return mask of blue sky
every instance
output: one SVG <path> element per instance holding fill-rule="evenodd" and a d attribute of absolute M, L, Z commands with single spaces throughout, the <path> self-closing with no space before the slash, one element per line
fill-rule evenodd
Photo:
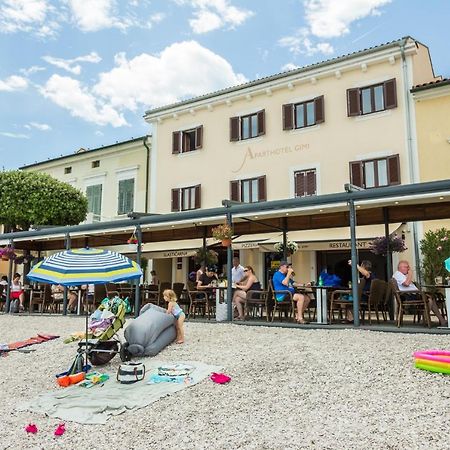
<path fill-rule="evenodd" d="M 150 131 L 142 116 L 147 109 L 295 67 L 319 61 L 410 35 L 429 46 L 436 75 L 450 76 L 450 58 L 448 53 L 450 4 L 447 0 L 132 0 L 0 0 L 0 168 L 8 169 L 74 152 L 81 147 L 94 148 L 146 134 Z"/>

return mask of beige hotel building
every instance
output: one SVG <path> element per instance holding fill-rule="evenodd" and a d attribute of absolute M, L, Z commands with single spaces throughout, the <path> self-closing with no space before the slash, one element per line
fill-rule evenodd
<path fill-rule="evenodd" d="M 413 86 L 436 80 L 428 48 L 410 36 L 386 44 L 225 89 L 206 95 L 147 111 L 144 118 L 152 127 L 152 142 L 150 186 L 150 211 L 164 213 L 220 206 L 223 199 L 251 202 L 342 192 L 347 182 L 367 189 L 420 181 L 414 103 L 410 91 Z M 349 229 L 331 229 L 317 231 L 289 232 L 288 239 L 299 243 L 300 250 L 292 256 L 299 281 L 315 280 L 321 268 L 330 265 L 341 275 L 350 274 L 347 264 L 349 256 Z M 274 243 L 282 240 L 280 231 L 266 234 L 235 239 L 233 248 L 239 251 L 242 263 L 254 266 L 261 280 L 265 279 Z M 165 259 L 154 260 L 154 266 L 164 277 L 182 281 L 192 266 L 187 268 L 192 242 L 180 243 L 171 250 L 179 250 L 178 266 Z M 386 264 L 367 250 L 369 239 L 385 234 L 382 226 L 358 227 L 360 259 L 369 258 L 374 261 L 376 274 L 382 277 Z M 395 224 L 392 229 L 404 234 L 410 249 L 415 247 L 410 243 L 417 232 L 415 224 Z M 414 260 L 414 252 L 410 251 L 407 257 Z"/>

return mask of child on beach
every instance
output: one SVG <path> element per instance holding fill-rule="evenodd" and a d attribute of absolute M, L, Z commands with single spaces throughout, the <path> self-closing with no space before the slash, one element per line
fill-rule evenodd
<path fill-rule="evenodd" d="M 181 344 L 184 343 L 184 330 L 183 326 L 184 324 L 185 316 L 184 312 L 178 304 L 176 295 L 174 291 L 170 289 L 166 289 L 163 293 L 164 300 L 168 303 L 168 308 L 166 313 L 171 314 L 176 318 L 177 341 L 176 339 L 177 344 Z"/>

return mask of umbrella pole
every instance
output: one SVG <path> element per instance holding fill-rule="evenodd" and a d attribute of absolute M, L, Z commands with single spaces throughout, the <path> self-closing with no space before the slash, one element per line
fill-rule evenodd
<path fill-rule="evenodd" d="M 85 364 L 87 367 L 88 361 L 88 320 L 89 316 L 88 303 L 88 299 L 89 285 L 86 286 L 85 299 L 86 316 L 85 321 Z"/>

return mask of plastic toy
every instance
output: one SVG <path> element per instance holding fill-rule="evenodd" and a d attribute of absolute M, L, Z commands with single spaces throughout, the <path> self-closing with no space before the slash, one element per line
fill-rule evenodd
<path fill-rule="evenodd" d="M 440 350 L 425 350 L 425 351 L 414 352 L 415 363 L 415 367 L 420 369 L 425 370 L 432 372 L 446 374 L 450 374 L 450 351 Z"/>

